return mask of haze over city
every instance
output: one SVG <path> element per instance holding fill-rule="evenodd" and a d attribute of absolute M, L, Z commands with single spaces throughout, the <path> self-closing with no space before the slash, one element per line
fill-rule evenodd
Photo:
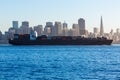
<path fill-rule="evenodd" d="M 111 29 L 116 30 L 116 28 L 119 28 L 120 22 L 119 24 L 120 19 L 120 15 L 119 17 L 120 12 L 119 7 L 120 7 L 119 2 L 120 4 L 120 0 L 88 0 L 67 0 L 18 0 L 20 1 L 14 0 L 1 0 L 0 3 L 0 8 L 1 12 L 0 19 L 0 29 L 4 34 L 4 31 L 8 30 L 8 28 L 10 28 L 12 24 L 11 22 L 14 20 L 18 20 L 19 21 L 19 26 L 21 25 L 20 23 L 23 21 L 29 21 L 31 27 L 40 24 L 45 25 L 46 22 L 50 21 L 52 22 L 59 21 L 68 23 L 68 25 L 71 29 L 73 23 L 77 23 L 79 18 L 84 18 L 86 21 L 86 29 L 92 32 L 93 31 L 93 27 L 98 27 L 99 29 L 100 23 L 100 16 L 103 16 L 103 20 L 104 26 L 103 24 L 105 32 L 110 32 Z"/>

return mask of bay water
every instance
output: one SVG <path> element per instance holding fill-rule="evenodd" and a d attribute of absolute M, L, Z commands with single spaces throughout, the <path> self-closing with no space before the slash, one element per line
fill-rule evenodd
<path fill-rule="evenodd" d="M 0 80 L 120 80 L 120 45 L 102 46 L 20 46 L 4 45 L 0 45 Z"/>

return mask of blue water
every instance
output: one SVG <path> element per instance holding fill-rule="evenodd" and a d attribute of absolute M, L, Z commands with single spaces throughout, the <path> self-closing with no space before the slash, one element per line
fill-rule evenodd
<path fill-rule="evenodd" d="M 1 45 L 0 48 L 0 80 L 120 80 L 120 47 L 119 45 L 105 46 L 17 46 L 5 45 Z"/>

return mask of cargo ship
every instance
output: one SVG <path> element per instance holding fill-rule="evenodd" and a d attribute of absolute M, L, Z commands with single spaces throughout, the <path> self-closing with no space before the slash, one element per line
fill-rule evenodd
<path fill-rule="evenodd" d="M 37 37 L 33 35 L 27 34 L 22 35 L 18 34 L 14 34 L 14 38 L 13 39 L 9 39 L 9 43 L 13 45 L 111 45 L 111 44 L 113 40 L 108 39 L 104 37 L 91 38 L 87 38 L 80 36 L 55 36 L 49 37 L 45 35 L 42 35 Z"/>

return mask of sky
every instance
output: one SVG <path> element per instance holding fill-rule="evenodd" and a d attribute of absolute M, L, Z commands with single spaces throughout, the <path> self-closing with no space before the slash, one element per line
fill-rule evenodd
<path fill-rule="evenodd" d="M 86 29 L 91 32 L 92 32 L 94 27 L 100 27 L 100 21 L 101 15 L 103 18 L 103 23 L 105 32 L 110 32 L 112 28 L 115 32 L 116 28 L 120 28 L 120 0 L 0 0 L 0 29 L 4 34 L 4 31 L 7 31 L 11 26 L 12 28 L 12 21 L 19 21 L 19 26 L 20 26 L 22 21 L 29 21 L 31 27 L 35 26 L 40 24 L 45 25 L 45 23 L 51 21 L 51 22 L 60 21 L 63 23 L 64 21 L 69 24 L 69 28 L 71 28 L 73 23 L 78 23 L 78 19 L 80 18 L 84 18 L 86 22 Z"/>

